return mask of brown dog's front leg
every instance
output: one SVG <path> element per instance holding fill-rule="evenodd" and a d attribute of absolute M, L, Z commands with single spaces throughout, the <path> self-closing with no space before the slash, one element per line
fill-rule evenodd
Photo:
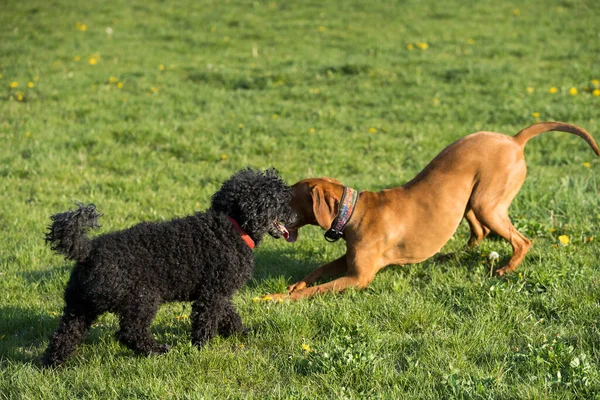
<path fill-rule="evenodd" d="M 368 286 L 372 279 L 372 277 L 368 278 L 351 276 L 344 276 L 324 284 L 305 288 L 303 289 L 294 291 L 289 294 L 289 298 L 292 300 L 296 300 L 313 296 L 318 294 L 322 294 L 328 292 L 340 292 L 350 288 L 363 289 Z"/>
<path fill-rule="evenodd" d="M 346 255 L 343 256 L 333 261 L 323 265 L 318 268 L 312 272 L 300 281 L 287 287 L 288 292 L 292 292 L 304 289 L 309 285 L 320 279 L 324 277 L 329 277 L 346 273 L 348 268 L 346 259 Z"/>
<path fill-rule="evenodd" d="M 328 292 L 341 292 L 348 288 L 364 289 L 368 286 L 379 269 L 386 264 L 371 255 L 352 256 L 347 254 L 347 255 L 329 264 L 332 264 L 345 258 L 347 266 L 347 275 L 324 284 L 310 287 L 306 287 L 302 289 L 297 289 L 289 294 L 290 299 L 295 300 L 312 296 Z"/>

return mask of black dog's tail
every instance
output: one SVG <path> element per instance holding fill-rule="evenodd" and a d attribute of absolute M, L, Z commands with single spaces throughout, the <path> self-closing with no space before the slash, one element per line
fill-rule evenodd
<path fill-rule="evenodd" d="M 51 249 L 65 256 L 65 258 L 76 261 L 82 261 L 86 259 L 89 254 L 91 248 L 89 239 L 87 235 L 89 228 L 99 228 L 98 219 L 102 214 L 97 213 L 95 205 L 91 204 L 87 205 L 77 202 L 78 209 L 56 214 L 51 216 L 52 224 L 48 227 L 49 231 L 46 234 L 45 241 L 50 244 Z"/>

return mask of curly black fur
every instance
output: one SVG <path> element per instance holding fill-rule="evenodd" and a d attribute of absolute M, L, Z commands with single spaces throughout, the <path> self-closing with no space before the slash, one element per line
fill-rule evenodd
<path fill-rule="evenodd" d="M 161 303 L 175 301 L 192 301 L 192 342 L 199 347 L 217 334 L 225 336 L 244 331 L 242 321 L 230 301 L 233 294 L 251 278 L 254 263 L 251 249 L 246 245 L 228 218 L 233 216 L 258 245 L 266 232 L 278 238 L 282 235 L 274 226 L 274 221 L 288 223 L 294 220 L 289 204 L 291 190 L 273 169 L 263 172 L 247 169 L 235 173 L 213 197 L 211 207 L 207 211 L 165 222 L 144 222 L 125 230 L 105 234 L 89 240 L 85 233 L 89 227 L 96 227 L 98 215 L 93 205 L 55 215 L 46 239 L 53 249 L 77 261 L 65 290 L 65 309 L 59 324 L 42 359 L 44 366 L 62 365 L 83 340 L 94 320 L 103 312 L 113 312 L 119 316 L 121 326 L 116 336 L 120 342 L 136 352 L 147 355 L 165 353 L 170 347 L 156 343 L 148 329 Z"/>

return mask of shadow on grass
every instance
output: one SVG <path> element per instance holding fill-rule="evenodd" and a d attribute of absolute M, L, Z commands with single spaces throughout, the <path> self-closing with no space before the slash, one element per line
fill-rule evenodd
<path fill-rule="evenodd" d="M 38 270 L 29 271 L 25 271 L 19 272 L 19 275 L 29 283 L 40 284 L 46 283 L 52 281 L 62 276 L 69 275 L 74 266 L 73 262 L 60 266 L 50 266 L 44 269 Z"/>
<path fill-rule="evenodd" d="M 17 306 L 1 306 L 0 311 L 0 359 L 7 359 L 18 362 L 39 364 L 39 358 L 43 352 L 46 341 L 53 329 L 57 326 L 58 322 L 59 316 L 54 316 L 31 309 Z"/>
<path fill-rule="evenodd" d="M 270 280 L 283 278 L 289 283 L 296 282 L 321 265 L 321 262 L 314 260 L 298 251 L 291 246 L 284 249 L 262 249 L 255 254 L 255 270 L 252 279 L 247 283 L 248 287 L 253 288 L 261 286 L 263 282 Z"/>

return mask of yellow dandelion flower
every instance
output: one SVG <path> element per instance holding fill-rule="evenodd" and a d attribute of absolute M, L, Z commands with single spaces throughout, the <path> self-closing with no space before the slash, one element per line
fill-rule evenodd
<path fill-rule="evenodd" d="M 152 93 L 158 93 L 159 91 L 160 90 L 156 87 L 151 87 L 150 90 Z"/>
<path fill-rule="evenodd" d="M 10 88 L 17 88 L 19 85 L 20 84 L 16 81 L 14 81 L 9 84 Z"/>
<path fill-rule="evenodd" d="M 549 227 L 549 232 L 552 233 L 556 231 L 556 228 L 552 227 L 550 229 Z"/>
<path fill-rule="evenodd" d="M 238 128 L 242 129 L 242 127 L 243 129 L 245 125 L 243 123 L 239 123 L 238 126 Z"/>
<path fill-rule="evenodd" d="M 433 105 L 437 106 L 438 105 L 440 104 L 440 99 L 438 97 L 434 97 L 432 101 Z"/>
<path fill-rule="evenodd" d="M 88 25 L 77 22 L 75 25 L 76 29 L 83 32 L 87 30 L 87 26 Z"/>
<path fill-rule="evenodd" d="M 118 87 L 116 88 L 122 89 L 124 86 L 123 82 L 118 82 L 116 86 Z"/>
<path fill-rule="evenodd" d="M 533 118 L 538 118 L 540 117 L 540 113 L 538 112 L 533 112 L 532 115 Z"/>
<path fill-rule="evenodd" d="M 474 39 L 470 38 L 467 40 L 467 44 L 472 45 L 475 43 Z"/>
<path fill-rule="evenodd" d="M 23 101 L 24 98 L 22 93 L 17 93 L 16 95 L 16 99 L 19 101 Z"/>
<path fill-rule="evenodd" d="M 594 89 L 592 93 L 593 96 L 600 96 L 600 89 Z"/>
<path fill-rule="evenodd" d="M 514 9 L 513 8 L 512 13 L 515 16 L 519 16 L 520 14 L 520 10 L 518 9 Z"/>
<path fill-rule="evenodd" d="M 551 94 L 554 94 L 558 92 L 558 89 L 556 87 L 553 87 L 549 88 L 548 92 Z"/>
<path fill-rule="evenodd" d="M 30 132 L 26 132 L 24 136 L 27 138 L 28 138 L 32 135 L 31 134 Z"/>
<path fill-rule="evenodd" d="M 221 159 L 221 160 L 225 160 L 227 159 L 227 155 L 224 153 L 220 155 Z"/>
<path fill-rule="evenodd" d="M 584 167 L 588 168 L 592 167 L 591 166 L 590 162 L 584 162 L 583 165 Z"/>
<path fill-rule="evenodd" d="M 108 82 L 110 83 L 114 83 L 118 82 L 118 78 L 113 76 L 111 76 L 110 78 L 109 76 Z"/>
<path fill-rule="evenodd" d="M 79 62 L 81 60 L 81 56 L 77 55 L 76 56 L 75 55 L 73 59 L 75 62 Z"/>
<path fill-rule="evenodd" d="M 97 58 L 93 57 L 90 57 L 88 61 L 90 65 L 96 65 L 98 61 Z"/>
<path fill-rule="evenodd" d="M 406 48 L 410 51 L 414 50 L 414 45 L 412 43 L 408 43 L 406 46 Z"/>
<path fill-rule="evenodd" d="M 429 46 L 427 43 L 423 42 L 419 42 L 415 44 L 417 45 L 416 46 L 420 49 L 422 50 L 426 50 L 430 47 Z"/>
<path fill-rule="evenodd" d="M 531 94 L 532 93 L 534 92 L 534 88 L 532 87 L 527 87 L 526 89 L 527 93 Z"/>
<path fill-rule="evenodd" d="M 566 235 L 562 235 L 558 237 L 558 238 L 561 244 L 565 246 L 569 244 L 570 242 L 570 238 Z"/>
<path fill-rule="evenodd" d="M 306 344 L 302 344 L 302 346 L 301 346 L 303 351 L 307 352 L 311 352 L 312 350 L 310 346 L 311 345 Z"/>
<path fill-rule="evenodd" d="M 273 114 L 272 117 L 272 119 L 276 120 L 277 119 L 280 117 L 276 114 Z"/>
<path fill-rule="evenodd" d="M 317 130 L 313 127 L 311 127 L 308 131 L 309 134 L 314 134 L 316 131 Z"/>
<path fill-rule="evenodd" d="M 262 300 L 265 301 L 269 301 L 273 300 L 273 297 L 269 295 L 266 295 L 262 297 Z"/>
<path fill-rule="evenodd" d="M 600 86 L 600 80 L 596 79 L 594 79 L 591 81 L 592 85 L 596 86 Z"/>
<path fill-rule="evenodd" d="M 589 242 L 593 242 L 594 241 L 594 237 L 592 236 L 589 237 Z"/>
<path fill-rule="evenodd" d="M 320 26 L 316 29 L 320 32 L 325 32 L 326 29 L 325 26 Z"/>
<path fill-rule="evenodd" d="M 377 129 L 373 127 L 370 127 L 368 130 L 369 133 L 377 133 Z"/>
<path fill-rule="evenodd" d="M 27 85 L 28 88 L 33 88 L 35 86 L 33 82 L 28 82 Z"/>
<path fill-rule="evenodd" d="M 252 301 L 255 302 L 260 302 L 261 300 L 261 298 L 257 296 L 257 297 L 252 298 Z"/>
<path fill-rule="evenodd" d="M 166 68 L 164 64 L 160 64 L 158 67 L 158 68 L 160 71 L 164 71 Z"/>
<path fill-rule="evenodd" d="M 574 96 L 578 94 L 578 90 L 574 87 L 572 87 L 571 89 L 570 87 L 569 94 L 573 96 Z"/>

